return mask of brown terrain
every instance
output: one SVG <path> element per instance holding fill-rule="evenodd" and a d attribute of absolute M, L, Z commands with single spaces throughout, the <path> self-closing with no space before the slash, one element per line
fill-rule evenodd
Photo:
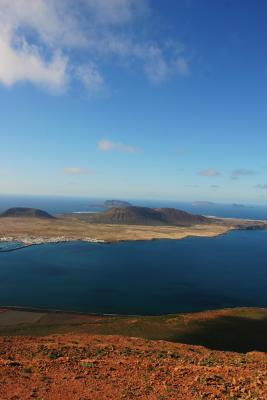
<path fill-rule="evenodd" d="M 180 239 L 189 236 L 216 236 L 228 232 L 232 227 L 230 224 L 225 226 L 223 224 L 213 225 L 207 224 L 195 225 L 188 227 L 164 226 L 130 225 L 89 223 L 80 216 L 71 216 L 62 216 L 55 219 L 19 218 L 12 217 L 0 219 L 0 238 L 10 237 L 17 240 L 22 240 L 26 238 L 40 239 L 46 239 L 58 237 L 62 237 L 67 240 L 85 240 L 90 239 L 103 240 L 107 242 L 111 242 L 131 240 L 173 239 Z"/>
<path fill-rule="evenodd" d="M 30 312 L 14 310 L 2 310 L 0 316 L 0 400 L 42 399 L 47 400 L 68 400 L 139 399 L 143 400 L 232 399 L 267 399 L 267 354 L 266 330 L 267 324 L 267 309 L 237 309 L 159 317 L 105 317 L 60 313 Z M 196 342 L 194 344 L 175 343 L 158 338 L 174 334 L 178 335 L 168 340 Z M 204 328 L 215 324 L 217 335 L 206 332 Z M 206 341 L 207 347 L 200 346 L 199 341 Z M 236 347 L 235 352 L 226 349 L 232 346 Z M 249 329 L 250 323 L 254 323 L 254 330 Z M 158 336 L 157 340 L 151 340 L 151 335 Z M 218 329 L 219 320 L 224 329 Z M 240 340 L 242 349 L 238 349 Z M 115 332 L 121 331 L 119 337 Z"/>
<path fill-rule="evenodd" d="M 267 221 L 254 221 L 235 219 L 209 218 L 198 215 L 190 214 L 180 210 L 172 209 L 151 209 L 143 207 L 122 207 L 120 208 L 110 208 L 101 213 L 76 214 L 60 215 L 54 218 L 41 210 L 27 209 L 11 209 L 1 215 L 0 222 L 0 240 L 15 240 L 27 243 L 53 241 L 83 240 L 87 241 L 96 240 L 110 242 L 133 240 L 176 239 L 181 239 L 190 236 L 211 237 L 223 234 L 233 229 L 267 229 Z"/>
<path fill-rule="evenodd" d="M 176 226 L 188 226 L 200 224 L 207 224 L 212 223 L 212 220 L 200 215 L 193 214 L 180 210 L 172 208 L 154 208 L 135 206 L 127 206 L 125 207 L 112 207 L 103 212 L 87 214 L 83 215 L 83 219 L 95 223 L 115 224 L 138 225 L 161 226 L 163 225 Z"/>

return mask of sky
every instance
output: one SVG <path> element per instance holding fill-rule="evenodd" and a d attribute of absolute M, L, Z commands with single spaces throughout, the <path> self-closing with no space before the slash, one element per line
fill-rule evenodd
<path fill-rule="evenodd" d="M 267 3 L 260 0 L 64 0 L 0 0 L 0 194 L 23 194 L 158 199 L 189 201 L 206 200 L 211 201 L 267 204 L 267 24 Z"/>

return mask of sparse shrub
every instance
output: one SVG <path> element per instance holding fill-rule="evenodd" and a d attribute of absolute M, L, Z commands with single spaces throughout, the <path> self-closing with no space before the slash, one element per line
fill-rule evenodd
<path fill-rule="evenodd" d="M 82 362 L 79 364 L 83 367 L 93 367 L 96 365 L 92 362 Z"/>
<path fill-rule="evenodd" d="M 27 367 L 23 368 L 23 373 L 26 374 L 31 374 L 32 372 L 32 368 L 30 367 Z"/>

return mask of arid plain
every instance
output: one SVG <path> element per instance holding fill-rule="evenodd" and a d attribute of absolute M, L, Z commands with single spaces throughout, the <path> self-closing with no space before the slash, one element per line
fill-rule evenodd
<path fill-rule="evenodd" d="M 211 224 L 203 224 L 188 226 L 159 226 L 137 225 L 107 224 L 90 223 L 78 216 L 68 215 L 63 216 L 59 216 L 55 219 L 21 218 L 9 217 L 11 218 L 0 218 L 0 240 L 14 240 L 26 243 L 43 243 L 52 241 L 72 241 L 76 240 L 87 241 L 99 241 L 110 242 L 140 240 L 167 239 L 182 239 L 190 236 L 205 237 L 211 237 L 223 234 L 234 229 L 253 229 L 267 227 L 267 221 L 253 221 L 234 219 L 219 219 L 215 222 Z"/>

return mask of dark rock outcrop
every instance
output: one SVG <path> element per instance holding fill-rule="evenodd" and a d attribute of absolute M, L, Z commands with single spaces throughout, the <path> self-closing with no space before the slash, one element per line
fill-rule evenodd
<path fill-rule="evenodd" d="M 7 210 L 0 215 L 0 217 L 17 217 L 34 218 L 51 219 L 55 218 L 53 216 L 46 212 L 42 210 L 33 208 L 15 207 L 16 208 L 11 208 Z"/>

